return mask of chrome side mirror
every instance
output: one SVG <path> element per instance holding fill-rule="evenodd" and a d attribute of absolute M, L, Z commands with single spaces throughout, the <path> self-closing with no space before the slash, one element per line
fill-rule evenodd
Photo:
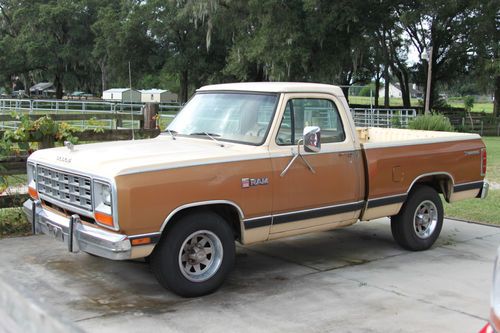
<path fill-rule="evenodd" d="M 307 152 L 320 152 L 321 148 L 321 142 L 320 144 L 321 136 L 321 132 L 320 127 L 316 126 L 308 126 L 304 128 L 303 133 L 303 138 L 304 150 Z"/>

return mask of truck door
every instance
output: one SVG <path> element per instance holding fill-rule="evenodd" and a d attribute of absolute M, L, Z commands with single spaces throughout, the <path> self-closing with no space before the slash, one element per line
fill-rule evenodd
<path fill-rule="evenodd" d="M 353 131 L 341 103 L 334 96 L 326 94 L 311 94 L 287 94 L 280 110 L 281 121 L 275 128 L 270 145 L 270 153 L 273 169 L 273 219 L 270 239 L 308 231 L 329 229 L 337 226 L 350 224 L 356 221 L 363 206 L 360 183 L 364 181 L 363 165 L 361 151 L 354 149 Z M 321 130 L 321 151 L 316 153 L 306 153 L 301 145 L 300 152 L 313 169 L 312 171 L 302 159 L 298 158 L 284 171 L 297 151 L 297 145 L 303 134 L 303 129 L 307 126 L 319 126 Z"/>

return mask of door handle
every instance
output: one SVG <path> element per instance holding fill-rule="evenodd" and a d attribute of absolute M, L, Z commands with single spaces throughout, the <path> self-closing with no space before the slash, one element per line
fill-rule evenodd
<path fill-rule="evenodd" d="M 353 152 L 341 152 L 340 151 L 339 156 L 346 156 L 351 157 L 353 156 Z"/>

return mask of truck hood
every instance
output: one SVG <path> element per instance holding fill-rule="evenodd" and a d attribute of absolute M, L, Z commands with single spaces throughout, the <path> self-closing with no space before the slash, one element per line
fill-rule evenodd
<path fill-rule="evenodd" d="M 175 141 L 168 135 L 162 134 L 156 138 L 130 141 L 119 141 L 91 144 L 75 145 L 73 150 L 63 147 L 39 150 L 31 155 L 28 161 L 43 164 L 47 166 L 103 178 L 113 178 L 119 175 L 207 164 L 263 158 L 269 156 L 266 148 L 224 142 L 224 147 L 209 139 L 199 138 L 177 137 Z"/>

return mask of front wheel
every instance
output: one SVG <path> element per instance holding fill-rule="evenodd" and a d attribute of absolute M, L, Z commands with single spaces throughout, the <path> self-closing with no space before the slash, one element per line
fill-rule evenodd
<path fill-rule="evenodd" d="M 230 227 L 224 219 L 215 213 L 207 211 L 208 212 L 194 212 L 179 219 L 158 244 L 151 256 L 150 263 L 153 272 L 160 283 L 166 288 L 181 296 L 188 297 L 196 297 L 211 293 L 221 286 L 234 263 L 235 253 L 234 236 Z"/>
<path fill-rule="evenodd" d="M 399 213 L 391 218 L 391 231 L 396 242 L 405 249 L 416 251 L 426 250 L 432 246 L 438 237 L 442 228 L 444 211 L 441 200 L 437 192 L 433 188 L 423 185 L 417 185 L 410 193 L 407 200 Z"/>

